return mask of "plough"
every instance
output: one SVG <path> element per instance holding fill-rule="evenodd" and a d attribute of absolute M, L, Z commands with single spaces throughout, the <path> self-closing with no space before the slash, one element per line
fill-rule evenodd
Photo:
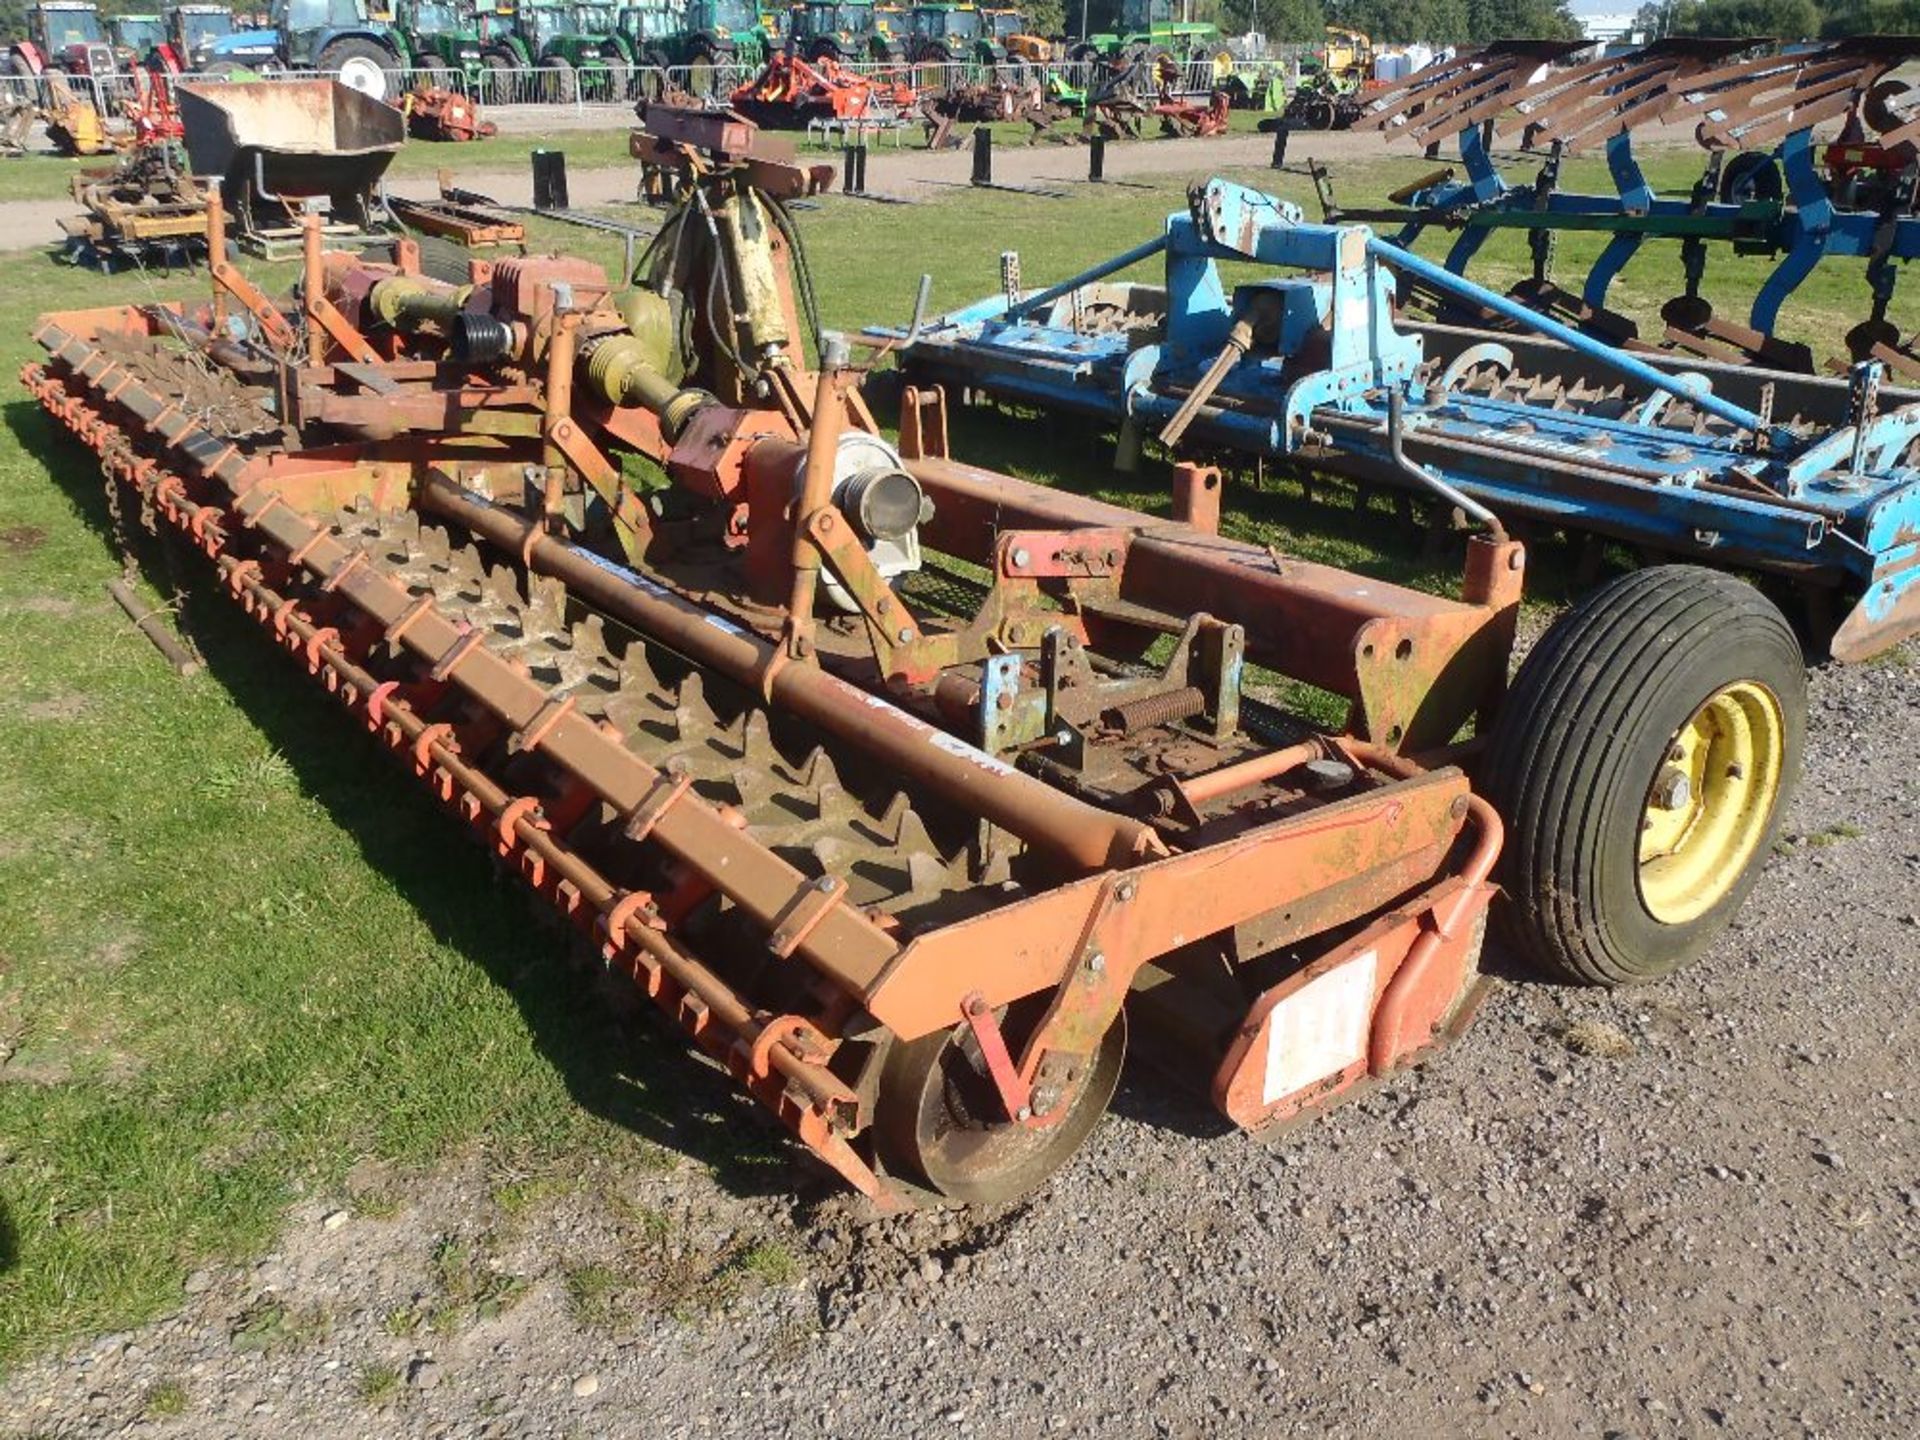
<path fill-rule="evenodd" d="M 1443 171 L 1396 194 L 1393 208 L 1341 209 L 1321 188 L 1328 219 L 1397 226 L 1396 242 L 1409 249 L 1428 228 L 1458 230 L 1445 266 L 1463 277 L 1491 233 L 1516 229 L 1529 237 L 1532 274 L 1511 292 L 1529 305 L 1627 348 L 1648 349 L 1633 321 L 1608 307 L 1608 291 L 1625 266 L 1650 244 L 1677 243 L 1685 289 L 1662 309 L 1663 334 L 1651 343 L 1713 359 L 1746 360 L 1811 374 L 1817 361 L 1810 348 L 1775 334 L 1781 311 L 1798 286 L 1825 260 L 1864 258 L 1873 307 L 1867 320 L 1846 333 L 1845 361 L 1877 359 L 1897 374 L 1920 380 L 1920 354 L 1888 318 L 1898 266 L 1920 255 L 1920 112 L 1902 108 L 1909 88 L 1890 73 L 1920 53 L 1920 40 L 1866 36 L 1810 49 L 1754 54 L 1751 40 L 1669 39 L 1635 51 L 1553 70 L 1579 47 L 1561 42 L 1502 42 L 1431 67 L 1405 86 L 1374 98 L 1361 124 L 1409 138 L 1437 156 L 1442 141 L 1457 139 L 1464 175 Z M 1651 187 L 1633 153 L 1633 134 L 1649 125 L 1692 122 L 1710 158 L 1688 195 L 1660 195 Z M 1779 258 L 1743 325 L 1717 316 L 1702 291 L 1711 246 Z M 1554 237 L 1569 232 L 1604 234 L 1609 241 L 1576 295 L 1553 281 Z M 1615 194 L 1583 194 L 1562 188 L 1561 160 L 1591 147 L 1603 147 Z M 1505 329 L 1499 318 L 1416 283 L 1409 297 L 1438 319 Z M 1501 138 L 1545 157 L 1530 184 L 1509 185 L 1492 151 Z M 1822 146 L 1813 138 L 1816 126 L 1845 121 L 1843 142 Z"/>
<path fill-rule="evenodd" d="M 27 388 L 175 538 L 202 554 L 224 593 L 520 878 L 846 1182 L 878 1202 L 995 1200 L 1033 1189 L 1081 1144 L 1115 1090 L 1130 1014 L 1164 1037 L 1236 1124 L 1264 1127 L 1324 1108 L 1458 1033 L 1481 991 L 1477 961 L 1506 830 L 1507 927 L 1530 953 L 1568 975 L 1611 982 L 1663 973 L 1711 940 L 1752 884 L 1799 764 L 1804 682 L 1790 633 L 1751 589 L 1685 566 L 1640 573 L 1554 629 L 1504 696 L 1525 552 L 1495 528 L 1472 538 L 1458 600 L 1414 592 L 1220 538 L 1216 471 L 1183 471 L 1179 520 L 1165 521 L 984 470 L 951 457 L 940 391 L 908 392 L 897 447 L 878 431 L 845 340 L 819 331 L 787 199 L 804 191 L 805 171 L 740 155 L 737 119 L 653 108 L 649 133 L 682 149 L 679 202 L 630 284 L 564 255 L 474 262 L 464 286 L 427 279 L 405 241 L 389 265 L 325 249 L 318 217 L 308 217 L 298 300 L 272 302 L 222 257 L 224 212 L 212 207 L 210 304 L 100 308 L 43 317 Z M 1345 698 L 1347 724 L 1317 728 L 1256 693 L 1254 664 Z"/>
<path fill-rule="evenodd" d="M 858 73 L 825 56 L 811 62 L 790 51 L 774 53 L 760 73 L 733 91 L 728 104 L 735 112 L 767 128 L 803 129 L 816 120 L 891 122 L 913 110 L 917 97 L 914 87 L 898 75 Z"/>
<path fill-rule="evenodd" d="M 1791 578 L 1823 602 L 1836 591 L 1850 606 L 1829 639 L 1836 659 L 1865 659 L 1920 628 L 1920 394 L 1888 388 L 1880 361 L 1863 361 L 1841 380 L 1706 363 L 1689 367 L 1616 349 L 1377 237 L 1363 225 L 1307 225 L 1294 205 L 1219 179 L 1197 188 L 1156 238 L 1035 294 L 1016 287 L 918 328 L 901 352 L 910 375 L 1114 420 L 1130 448 L 1151 428 L 1170 449 L 1186 440 L 1441 498 L 1441 515 L 1499 513 Z M 1495 339 L 1482 331 L 1395 323 L 1395 278 L 1410 279 L 1531 333 Z M 1302 273 L 1223 286 L 1220 261 L 1249 262 Z M 1154 255 L 1164 257 L 1164 286 L 1102 281 Z"/>
<path fill-rule="evenodd" d="M 469 142 L 492 137 L 498 133 L 497 125 L 481 117 L 479 103 L 472 98 L 437 86 L 424 86 L 408 92 L 402 102 L 408 135 L 416 139 L 438 142 Z"/>
<path fill-rule="evenodd" d="M 1067 140 L 1055 127 L 1072 113 L 1066 106 L 1049 98 L 1040 84 L 987 83 L 954 85 L 920 94 L 918 105 L 927 150 L 959 149 L 964 140 L 958 129 L 959 125 L 1018 121 L 1029 125 L 1029 145 L 1043 138 L 1058 144 Z"/>

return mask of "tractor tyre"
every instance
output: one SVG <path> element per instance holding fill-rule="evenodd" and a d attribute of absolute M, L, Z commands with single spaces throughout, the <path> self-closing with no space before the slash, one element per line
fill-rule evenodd
<path fill-rule="evenodd" d="M 414 71 L 412 89 L 426 88 L 455 91 L 460 88 L 454 70 L 441 61 L 433 60 L 417 66 Z"/>
<path fill-rule="evenodd" d="M 367 40 L 348 38 L 330 44 L 316 59 L 315 68 L 323 73 L 333 74 L 341 82 L 383 102 L 398 99 L 399 77 L 393 56 L 379 45 Z"/>
<path fill-rule="evenodd" d="M 539 62 L 538 69 L 547 77 L 541 85 L 538 98 L 541 103 L 562 104 L 574 104 L 579 98 L 579 78 L 574 66 L 562 56 L 549 56 Z"/>
<path fill-rule="evenodd" d="M 509 104 L 517 100 L 515 66 L 513 57 L 497 52 L 488 52 L 481 55 L 480 98 L 483 104 Z"/>
<path fill-rule="evenodd" d="M 728 62 L 713 45 L 702 41 L 690 53 L 688 71 L 688 89 L 697 97 L 704 99 L 713 95 L 716 89 L 716 76 L 720 66 Z"/>
<path fill-rule="evenodd" d="M 1477 773 L 1478 785 L 1507 823 L 1497 915 L 1504 938 L 1526 957 L 1567 980 L 1611 987 L 1665 976 L 1699 953 L 1726 927 L 1754 884 L 1772 848 L 1799 775 L 1806 725 L 1806 685 L 1802 649 L 1781 613 L 1747 583 L 1700 566 L 1670 565 L 1637 570 L 1596 590 L 1553 625 L 1519 669 Z"/>

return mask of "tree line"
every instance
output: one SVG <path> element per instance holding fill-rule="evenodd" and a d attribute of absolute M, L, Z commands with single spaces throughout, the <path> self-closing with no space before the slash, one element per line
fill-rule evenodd
<path fill-rule="evenodd" d="M 1571 39 L 1583 33 L 1564 0 L 1196 0 L 1192 7 L 1193 19 L 1215 23 L 1228 36 L 1259 30 L 1276 43 L 1322 43 L 1329 24 L 1359 30 L 1378 42 L 1443 45 L 1511 38 Z M 1024 7 L 1044 34 L 1080 31 L 1081 0 L 1036 0 Z M 1088 29 L 1093 33 L 1121 31 L 1121 0 L 1087 0 Z M 1064 24 L 1057 30 L 1044 22 L 1057 14 Z"/>
<path fill-rule="evenodd" d="M 1841 0 L 1821 5 L 1812 0 L 1672 0 L 1669 4 L 1647 3 L 1637 12 L 1636 27 L 1651 39 L 1667 35 L 1798 40 L 1872 34 L 1920 34 L 1920 0 Z"/>

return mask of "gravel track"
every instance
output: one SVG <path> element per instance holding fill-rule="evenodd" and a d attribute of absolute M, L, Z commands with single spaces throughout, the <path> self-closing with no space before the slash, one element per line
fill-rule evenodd
<path fill-rule="evenodd" d="M 20 1370 L 0 1402 L 0 1428 L 45 1435 L 567 1436 L 1225 1435 L 1901 1436 L 1920 1428 L 1913 1350 L 1920 1339 L 1920 1192 L 1911 1072 L 1920 1028 L 1910 1001 L 1920 949 L 1920 799 L 1913 762 L 1920 656 L 1912 643 L 1886 663 L 1815 674 L 1807 775 L 1781 848 L 1736 928 L 1698 965 L 1663 985 L 1612 995 L 1509 978 L 1459 1044 L 1424 1067 L 1291 1134 L 1261 1141 L 1229 1131 L 1157 1071 L 1133 1063 L 1111 1118 L 1045 1191 L 1012 1211 L 875 1220 L 806 1175 L 766 1177 L 764 1194 L 729 1193 L 693 1163 L 638 1175 L 586 1174 L 556 1197 L 512 1218 L 484 1197 L 502 1181 L 471 1157 L 426 1175 L 391 1177 L 402 1203 L 374 1219 L 345 1194 L 313 1196 L 263 1262 L 196 1273 L 177 1316 Z M 406 1333 L 392 1320 L 445 1292 L 448 1239 L 480 1245 L 487 1269 L 530 1279 L 517 1305 Z M 689 1106 L 726 1108 L 723 1089 L 688 1062 Z M 142 1419 L 163 1381 L 183 1387 L 182 1416 Z M 740 1267 L 747 1241 L 777 1245 L 782 1263 Z M 288 1317 L 269 1345 L 248 1339 L 277 1308 Z M 601 1266 L 622 1280 L 604 1297 L 581 1280 Z"/>

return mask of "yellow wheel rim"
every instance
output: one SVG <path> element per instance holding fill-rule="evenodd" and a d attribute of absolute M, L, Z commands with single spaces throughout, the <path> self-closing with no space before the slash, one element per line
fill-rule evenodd
<path fill-rule="evenodd" d="M 1647 791 L 1637 860 L 1641 899 L 1652 917 L 1666 924 L 1685 924 L 1710 910 L 1733 889 L 1765 837 L 1779 794 L 1785 747 L 1783 712 L 1778 698 L 1762 684 L 1741 680 L 1711 695 L 1671 740 Z"/>

